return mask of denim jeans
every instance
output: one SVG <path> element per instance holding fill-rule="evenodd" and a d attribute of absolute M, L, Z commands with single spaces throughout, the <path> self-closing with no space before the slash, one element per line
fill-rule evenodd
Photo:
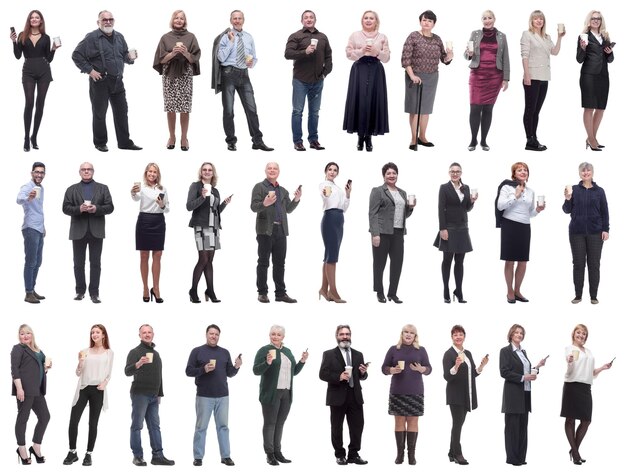
<path fill-rule="evenodd" d="M 24 239 L 25 262 L 24 267 L 24 279 L 25 291 L 30 294 L 34 291 L 39 268 L 42 262 L 42 255 L 44 240 L 44 234 L 32 228 L 24 228 L 22 232 Z"/>
<path fill-rule="evenodd" d="M 238 141 L 235 134 L 234 115 L 234 105 L 235 91 L 239 95 L 247 120 L 250 135 L 254 144 L 262 143 L 262 136 L 260 129 L 253 89 L 249 78 L 247 69 L 240 69 L 230 66 L 222 68 L 222 93 L 223 115 L 223 125 L 226 136 L 226 142 L 229 144 L 234 144 Z"/>
<path fill-rule="evenodd" d="M 220 454 L 221 459 L 230 457 L 230 448 L 228 423 L 229 401 L 229 396 L 214 398 L 196 396 L 196 414 L 197 416 L 194 435 L 193 444 L 194 459 L 203 459 L 205 453 L 206 435 L 207 428 L 210 421 L 212 412 L 215 417 L 215 423 Z"/>
<path fill-rule="evenodd" d="M 159 409 L 159 397 L 155 395 L 131 395 L 132 407 L 131 419 L 132 419 L 130 431 L 130 445 L 134 456 L 143 458 L 143 450 L 141 440 L 141 431 L 143 427 L 144 418 L 145 419 L 149 434 L 151 448 L 153 456 L 162 456 L 163 454 L 160 428 Z"/>
<path fill-rule="evenodd" d="M 302 142 L 302 117 L 305 103 L 305 99 L 308 99 L 308 142 L 318 141 L 318 131 L 319 111 L 321 106 L 321 102 L 324 79 L 313 83 L 308 83 L 300 81 L 294 78 L 292 82 L 293 87 L 292 104 L 293 109 L 292 114 L 292 134 L 294 143 Z"/>

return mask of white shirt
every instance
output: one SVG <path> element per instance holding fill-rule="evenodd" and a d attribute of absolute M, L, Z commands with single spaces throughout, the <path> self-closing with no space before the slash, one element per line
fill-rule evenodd
<path fill-rule="evenodd" d="M 345 212 L 348 208 L 350 203 L 350 199 L 346 197 L 345 191 L 333 182 L 327 180 L 319 184 L 320 195 L 321 194 L 323 202 L 323 210 L 334 209 L 339 209 Z M 331 187 L 331 192 L 329 196 L 324 196 L 324 188 L 328 186 Z"/>
<path fill-rule="evenodd" d="M 579 351 L 578 358 L 571 363 L 567 363 L 567 369 L 564 378 L 564 382 L 577 382 L 591 385 L 593 383 L 594 375 L 593 376 L 595 361 L 591 352 L 588 348 L 580 349 L 578 346 L 570 345 L 565 348 L 565 354 L 566 360 L 575 350 Z"/>
<path fill-rule="evenodd" d="M 291 362 L 284 353 L 281 356 L 279 373 L 277 385 L 277 389 L 290 389 L 291 379 Z"/>
<path fill-rule="evenodd" d="M 165 213 L 169 212 L 169 202 L 167 192 L 165 188 L 160 189 L 155 186 L 149 186 L 145 184 L 142 184 L 139 194 L 131 194 L 134 201 L 140 201 L 140 212 L 147 213 Z M 157 198 L 160 193 L 165 193 L 163 200 L 165 208 L 161 209 L 156 201 Z"/>
<path fill-rule="evenodd" d="M 519 198 L 515 198 L 515 187 L 508 185 L 503 185 L 498 196 L 497 206 L 498 210 L 503 211 L 503 217 L 516 222 L 526 224 L 530 224 L 530 218 L 537 215 L 534 194 L 533 190 L 526 186 Z"/>
<path fill-rule="evenodd" d="M 96 353 L 90 348 L 81 350 L 87 354 L 82 368 L 75 371 L 79 378 L 72 406 L 76 404 L 78 400 L 80 391 L 86 387 L 92 385 L 96 386 L 104 381 L 109 382 L 111 376 L 114 354 L 112 350 L 108 349 L 101 353 Z M 104 401 L 103 408 L 105 411 L 108 407 L 107 388 L 105 385 L 104 396 Z"/>

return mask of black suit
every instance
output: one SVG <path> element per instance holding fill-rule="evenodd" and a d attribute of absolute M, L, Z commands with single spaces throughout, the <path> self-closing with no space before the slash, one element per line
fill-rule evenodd
<path fill-rule="evenodd" d="M 101 256 L 105 231 L 105 215 L 112 213 L 114 209 L 111 195 L 106 185 L 92 181 L 93 193 L 91 203 L 97 207 L 95 213 L 80 212 L 80 207 L 84 202 L 83 192 L 84 183 L 80 182 L 69 187 L 66 191 L 63 202 L 63 213 L 71 217 L 69 238 L 73 243 L 74 271 L 77 294 L 84 294 L 87 288 L 85 273 L 86 246 L 89 246 L 90 271 L 89 294 L 93 296 L 98 296 L 101 270 Z"/>
<path fill-rule="evenodd" d="M 363 399 L 360 382 L 368 377 L 367 372 L 363 374 L 359 371 L 359 366 L 364 364 L 363 354 L 351 348 L 352 375 L 353 387 L 351 387 L 348 381 L 340 380 L 340 375 L 345 371 L 346 361 L 344 357 L 346 351 L 337 347 L 324 352 L 319 374 L 320 379 L 328 383 L 326 398 L 326 405 L 330 406 L 331 418 L 331 441 L 337 458 L 346 457 L 346 452 L 343 446 L 343 426 L 344 418 L 347 418 L 350 437 L 350 442 L 348 448 L 348 459 L 357 457 L 361 446 L 361 438 L 364 425 L 363 408 Z"/>
<path fill-rule="evenodd" d="M 525 373 L 523 362 L 514 350 L 512 345 L 508 345 L 500 350 L 500 374 L 505 379 L 503 391 L 502 411 L 505 415 L 505 445 L 507 457 L 507 463 L 516 465 L 526 462 L 528 417 L 531 410 L 531 392 L 524 390 L 523 377 Z M 522 353 L 526 356 L 526 352 L 522 349 Z"/>

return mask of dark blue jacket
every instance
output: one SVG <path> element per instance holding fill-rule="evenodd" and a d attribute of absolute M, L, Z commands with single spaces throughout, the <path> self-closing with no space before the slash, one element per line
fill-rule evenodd
<path fill-rule="evenodd" d="M 570 200 L 565 200 L 562 208 L 564 212 L 571 215 L 571 219 L 569 229 L 569 234 L 595 234 L 603 232 L 609 232 L 609 217 L 608 206 L 605 193 L 603 189 L 592 182 L 592 187 L 587 189 L 581 183 L 572 187 L 572 196 Z"/>

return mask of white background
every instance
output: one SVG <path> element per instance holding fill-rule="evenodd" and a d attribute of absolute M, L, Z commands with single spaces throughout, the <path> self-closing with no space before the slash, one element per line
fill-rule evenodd
<path fill-rule="evenodd" d="M 598 139 L 607 146 L 602 154 L 585 151 L 575 41 L 591 5 L 581 1 L 507 2 L 505 8 L 479 1 L 439 3 L 389 2 L 222 2 L 222 6 L 194 1 L 137 3 L 114 0 L 93 6 L 83 2 L 58 0 L 43 9 L 50 37 L 60 35 L 64 46 L 56 52 L 37 152 L 23 153 L 21 62 L 14 59 L 8 37 L 10 25 L 21 31 L 28 11 L 39 6 L 21 0 L 4 5 L 5 46 L 0 52 L 4 70 L 2 82 L 4 173 L 0 196 L 8 214 L 3 234 L 0 345 L 9 354 L 21 322 L 32 325 L 39 345 L 55 362 L 49 374 L 47 398 L 52 417 L 42 448 L 49 462 L 30 471 L 79 471 L 60 466 L 67 450 L 67 427 L 74 388 L 77 351 L 88 344 L 91 324 L 106 324 L 117 359 L 109 388 L 110 410 L 101 416 L 92 472 L 100 474 L 131 467 L 129 379 L 122 373 L 127 352 L 138 343 L 137 328 L 146 321 L 154 325 L 156 345 L 164 360 L 164 396 L 160 413 L 165 455 L 177 461 L 176 471 L 191 475 L 195 385 L 183 372 L 190 349 L 203 343 L 205 326 L 215 321 L 222 329 L 221 344 L 234 354 L 243 353 L 244 367 L 230 382 L 232 469 L 221 466 L 212 422 L 208 432 L 205 471 L 266 474 L 261 434 L 262 418 L 252 360 L 257 349 L 268 342 L 268 328 L 276 322 L 287 327 L 285 343 L 297 356 L 307 347 L 311 358 L 294 383 L 294 403 L 284 432 L 283 451 L 295 463 L 272 470 L 379 473 L 391 469 L 409 471 L 408 465 L 394 466 L 393 418 L 386 413 L 389 379 L 378 370 L 388 347 L 395 344 L 403 324 L 414 322 L 434 368 L 425 381 L 426 414 L 420 421 L 416 469 L 441 472 L 457 470 L 447 462 L 450 421 L 441 364 L 453 323 L 466 326 L 468 347 L 477 359 L 489 352 L 491 361 L 478 381 L 479 409 L 467 417 L 462 440 L 470 474 L 492 474 L 506 470 L 498 354 L 511 324 L 519 321 L 528 331 L 524 344 L 532 361 L 552 355 L 533 388 L 533 412 L 530 418 L 528 465 L 518 471 L 571 471 L 560 411 L 564 347 L 576 322 L 590 326 L 589 344 L 599 366 L 618 354 L 611 334 L 620 330 L 617 313 L 623 298 L 618 249 L 623 246 L 623 216 L 616 206 L 623 165 L 617 154 L 623 144 L 616 111 L 624 102 L 621 39 L 615 34 L 626 22 L 613 2 L 597 1 L 618 50 L 610 71 L 613 88 Z M 74 46 L 96 26 L 97 12 L 104 8 L 111 10 L 130 47 L 138 48 L 139 59 L 125 70 L 131 138 L 145 149 L 139 152 L 118 151 L 111 120 L 108 155 L 93 149 L 88 82 L 70 60 Z M 374 138 L 374 153 L 356 152 L 356 136 L 341 131 L 350 63 L 343 53 L 349 34 L 360 28 L 361 14 L 370 7 L 377 11 L 391 46 L 391 60 L 386 66 L 391 134 Z M 352 324 L 354 346 L 372 363 L 364 389 L 366 421 L 361 455 L 371 463 L 361 469 L 336 467 L 330 440 L 329 410 L 324 406 L 326 384 L 317 378 L 322 352 L 335 345 L 334 330 L 338 323 Z M 214 37 L 228 25 L 229 12 L 238 7 L 246 13 L 245 29 L 254 35 L 259 63 L 251 72 L 265 142 L 276 152 L 251 151 L 243 112 L 237 100 L 238 153 L 227 152 L 221 122 L 221 98 L 210 89 L 211 48 Z M 570 218 L 560 210 L 564 185 L 578 182 L 577 167 L 584 160 L 594 163 L 597 183 L 605 188 L 612 213 L 611 239 L 605 244 L 598 306 L 569 304 L 573 295 L 567 226 Z M 256 244 L 249 194 L 269 159 L 281 163 L 280 183 L 292 192 L 302 183 L 303 201 L 291 216 L 286 281 L 289 294 L 300 301 L 295 305 L 257 303 L 255 288 Z M 96 180 L 109 185 L 116 209 L 108 218 L 100 293 L 103 303 L 74 302 L 71 242 L 67 239 L 70 220 L 60 211 L 65 188 L 79 180 L 78 169 L 82 161 L 93 161 Z M 407 224 L 404 269 L 398 294 L 406 303 L 379 305 L 372 290 L 367 208 L 370 188 L 382 184 L 380 169 L 389 160 L 399 165 L 399 187 L 417 195 L 418 206 Z M 309 7 L 316 11 L 319 30 L 326 33 L 334 50 L 334 70 L 325 82 L 319 128 L 320 140 L 327 150 L 296 153 L 291 145 L 291 64 L 283 55 L 286 38 L 300 27 L 300 13 Z M 530 187 L 546 197 L 547 209 L 534 220 L 531 258 L 523 291 L 531 303 L 507 305 L 492 205 L 499 182 L 509 176 L 511 164 L 520 159 L 530 164 Z M 203 51 L 200 76 L 196 77 L 189 152 L 165 150 L 167 135 L 160 76 L 150 67 L 156 46 L 176 8 L 183 8 Z M 427 136 L 437 147 L 410 153 L 407 115 L 403 113 L 404 85 L 400 56 L 405 37 L 418 27 L 418 14 L 431 7 L 439 17 L 434 32 L 454 42 L 456 57 L 450 66 L 440 66 L 439 89 Z M 481 28 L 481 12 L 488 7 L 496 10 L 496 27 L 508 35 L 512 81 L 495 106 L 488 151 L 468 153 L 468 67 L 461 54 L 472 30 Z M 432 245 L 437 229 L 437 193 L 452 160 L 463 164 L 463 180 L 480 193 L 469 219 L 474 252 L 466 256 L 464 294 L 470 303 L 445 305 L 441 300 L 440 254 Z M 216 164 L 221 196 L 235 195 L 223 215 L 222 248 L 215 257 L 215 287 L 222 304 L 190 304 L 186 297 L 197 255 L 185 205 L 187 191 L 202 161 Z M 138 207 L 128 192 L 150 161 L 159 163 L 171 202 L 161 284 L 164 305 L 144 304 L 133 235 Z M 559 56 L 552 58 L 552 78 L 537 133 L 549 149 L 541 154 L 524 151 L 522 70 L 518 42 L 533 9 L 543 8 L 549 33 L 556 39 L 556 23 L 566 23 L 567 31 Z M 354 180 L 338 271 L 339 292 L 349 303 L 343 306 L 317 301 L 323 246 L 319 231 L 321 200 L 316 195 L 326 162 L 340 163 L 339 183 Z M 14 199 L 36 159 L 47 164 L 45 210 L 47 234 L 37 290 L 48 298 L 38 307 L 23 303 L 22 211 Z M 576 471 L 598 474 L 610 468 L 622 445 L 611 433 L 623 390 L 620 355 L 594 386 L 595 418 L 580 453 L 590 461 Z M 10 376 L 6 365 L 4 398 L 0 406 L 2 459 L 13 465 L 15 399 L 9 395 Z M 87 412 L 79 433 L 79 454 L 85 451 Z M 150 455 L 146 431 L 143 449 Z M 34 415 L 26 437 L 32 435 Z"/>

